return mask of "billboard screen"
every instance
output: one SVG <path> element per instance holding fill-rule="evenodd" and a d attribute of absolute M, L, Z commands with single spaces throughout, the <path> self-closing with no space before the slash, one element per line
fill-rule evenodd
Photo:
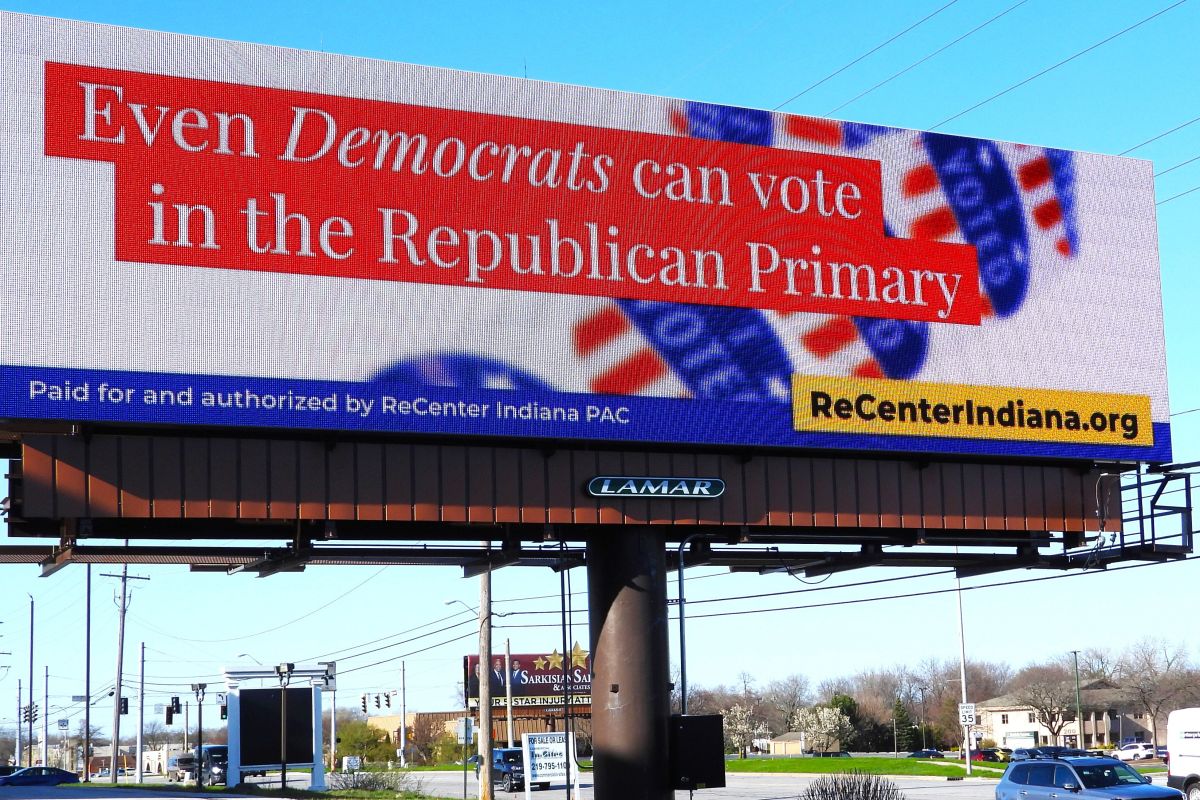
<path fill-rule="evenodd" d="M 1048 457 L 1167 460 L 1170 442 L 1152 179 L 1150 162 L 323 54 L 6 14 L 1 17 L 6 85 L 0 122 L 4 220 L 0 265 L 10 298 L 0 326 L 0 418 L 28 419 Z"/>
<path fill-rule="evenodd" d="M 506 674 L 504 654 L 493 656 L 491 665 L 481 665 L 478 654 L 464 656 L 464 693 L 467 706 L 478 706 L 480 682 L 485 679 L 489 681 L 493 706 L 502 707 L 507 704 L 507 686 L 511 680 L 513 707 L 533 707 L 562 706 L 567 692 L 572 706 L 590 705 L 592 676 L 589 653 L 575 643 L 570 652 L 561 655 L 557 649 L 549 653 L 535 654 L 512 654 L 510 660 L 511 675 Z M 564 680 L 568 691 L 564 693 Z"/>

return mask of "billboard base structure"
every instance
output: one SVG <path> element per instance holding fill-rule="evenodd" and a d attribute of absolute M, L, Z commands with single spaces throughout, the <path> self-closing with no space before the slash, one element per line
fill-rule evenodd
<path fill-rule="evenodd" d="M 0 562 L 37 564 L 46 576 L 71 563 L 181 564 L 193 570 L 266 575 L 324 565 L 460 565 L 465 576 L 508 566 L 588 569 L 594 675 L 592 705 L 597 800 L 664 800 L 671 796 L 666 765 L 669 701 L 666 580 L 671 569 L 703 564 L 743 571 L 821 575 L 868 566 L 951 567 L 962 577 L 1012 569 L 1097 569 L 1121 561 L 1177 560 L 1192 551 L 1194 491 L 1190 473 L 1165 467 L 1158 473 L 1137 472 L 1134 465 L 939 462 L 799 454 L 765 454 L 520 448 L 396 442 L 190 438 L 98 434 L 87 436 L 25 435 L 10 466 L 9 534 L 52 541 L 0 547 Z M 721 497 L 589 496 L 584 488 L 596 476 L 639 477 L 638 486 L 657 486 L 659 478 L 718 479 L 726 485 Z M 205 544 L 202 539 L 244 539 L 245 545 Z M 417 539 L 438 542 L 433 548 L 406 544 Z M 562 548 L 542 550 L 547 539 L 561 541 Z M 231 725 L 240 711 L 231 701 Z"/>

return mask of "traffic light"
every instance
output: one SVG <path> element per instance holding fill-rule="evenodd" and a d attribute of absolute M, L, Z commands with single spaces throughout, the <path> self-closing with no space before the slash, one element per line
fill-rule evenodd
<path fill-rule="evenodd" d="M 365 693 L 361 695 L 361 708 L 363 713 L 366 714 L 368 713 L 368 705 L 367 696 Z"/>
<path fill-rule="evenodd" d="M 38 713 L 39 707 L 37 704 L 31 704 L 30 709 L 30 717 L 28 721 L 31 722 L 36 723 L 39 717 Z"/>
<path fill-rule="evenodd" d="M 165 725 L 172 725 L 175 711 L 169 704 L 165 710 Z"/>
<path fill-rule="evenodd" d="M 384 695 L 384 699 L 386 707 L 390 709 L 392 704 L 392 696 L 390 692 Z"/>
<path fill-rule="evenodd" d="M 28 704 L 22 707 L 22 714 L 21 721 L 25 723 L 30 722 L 31 708 Z"/>
<path fill-rule="evenodd" d="M 172 696 L 170 704 L 171 711 L 176 714 L 181 713 L 182 708 L 179 696 Z"/>
<path fill-rule="evenodd" d="M 374 704 L 377 709 L 380 708 L 381 701 L 380 700 L 380 695 L 375 693 L 374 698 Z"/>
<path fill-rule="evenodd" d="M 129 710 L 128 699 L 127 697 L 120 697 L 120 715 L 127 715 Z"/>
<path fill-rule="evenodd" d="M 227 705 L 220 705 L 220 719 L 225 720 L 228 718 L 228 709 Z"/>

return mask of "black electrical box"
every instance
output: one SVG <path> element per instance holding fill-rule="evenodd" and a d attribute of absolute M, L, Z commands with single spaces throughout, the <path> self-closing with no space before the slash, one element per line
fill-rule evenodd
<path fill-rule="evenodd" d="M 671 715 L 669 729 L 669 754 L 671 785 L 675 790 L 692 790 L 726 787 L 723 721 L 722 715 Z"/>

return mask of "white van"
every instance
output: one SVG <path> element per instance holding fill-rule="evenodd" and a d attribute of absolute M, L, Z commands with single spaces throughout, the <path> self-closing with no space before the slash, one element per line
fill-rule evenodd
<path fill-rule="evenodd" d="M 1185 793 L 1187 800 L 1200 800 L 1200 708 L 1187 708 L 1174 711 L 1169 714 L 1167 739 L 1168 761 L 1168 785 Z"/>

